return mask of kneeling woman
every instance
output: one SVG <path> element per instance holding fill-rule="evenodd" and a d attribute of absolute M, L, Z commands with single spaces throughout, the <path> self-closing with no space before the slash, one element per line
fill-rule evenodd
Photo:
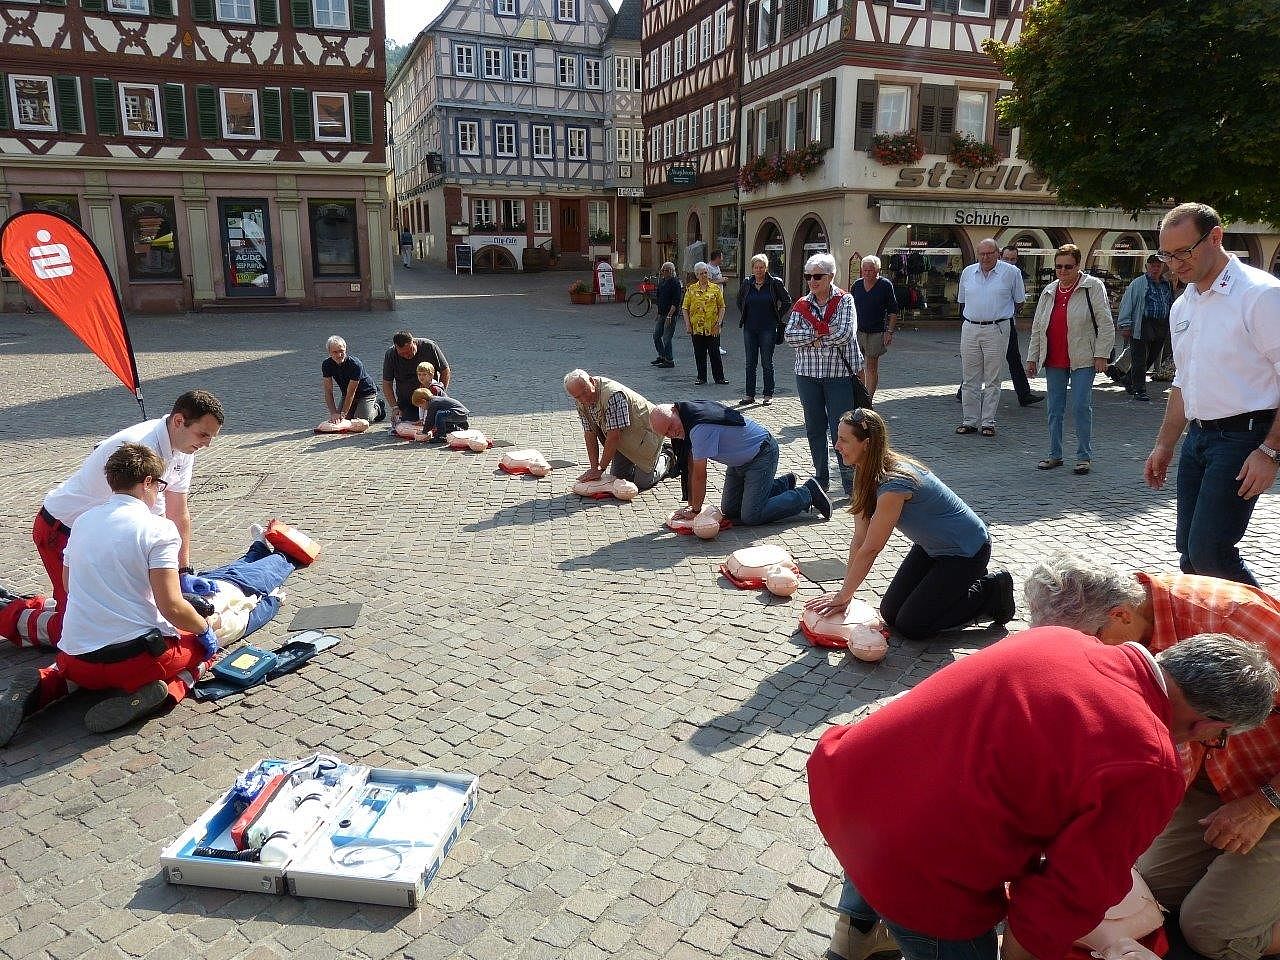
<path fill-rule="evenodd" d="M 991 548 L 986 526 L 973 511 L 923 464 L 890 448 L 885 421 L 871 409 L 859 408 L 841 416 L 835 448 L 855 472 L 850 511 L 855 516 L 855 530 L 845 579 L 841 591 L 812 600 L 805 606 L 827 615 L 845 610 L 895 528 L 914 543 L 881 601 L 880 612 L 887 625 L 908 640 L 926 640 L 945 630 L 985 620 L 1001 626 L 1014 618 L 1015 608 L 1012 578 L 1007 572 L 987 573 Z"/>

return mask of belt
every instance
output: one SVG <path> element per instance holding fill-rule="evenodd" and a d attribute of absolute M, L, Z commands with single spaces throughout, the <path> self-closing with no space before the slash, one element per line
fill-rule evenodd
<path fill-rule="evenodd" d="M 39 511 L 39 517 L 44 520 L 47 524 L 55 529 L 68 535 L 70 534 L 70 528 L 55 517 L 45 508 L 42 506 Z"/>
<path fill-rule="evenodd" d="M 116 664 L 146 654 L 157 658 L 169 650 L 170 640 L 157 630 L 153 629 L 140 637 L 81 654 L 67 654 L 80 660 L 95 664 Z"/>
<path fill-rule="evenodd" d="M 1275 410 L 1260 410 L 1236 415 L 1229 417 L 1211 420 L 1192 419 L 1192 423 L 1202 429 L 1210 429 L 1224 431 L 1235 431 L 1252 430 L 1255 425 L 1269 425 L 1275 418 Z"/>
<path fill-rule="evenodd" d="M 995 325 L 999 323 L 1008 322 L 1012 318 L 1003 318 L 993 321 L 975 321 L 964 318 L 964 322 L 979 326 Z"/>

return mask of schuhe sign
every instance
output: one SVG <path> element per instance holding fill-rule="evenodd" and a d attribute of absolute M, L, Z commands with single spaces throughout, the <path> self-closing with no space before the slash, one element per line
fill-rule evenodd
<path fill-rule="evenodd" d="M 990 169 L 974 170 L 951 165 L 944 161 L 939 161 L 931 167 L 907 167 L 901 168 L 894 186 L 900 188 L 923 188 L 954 190 L 966 190 L 1038 193 L 1047 191 L 1048 183 L 1044 177 L 1019 162 L 1006 163 Z"/>

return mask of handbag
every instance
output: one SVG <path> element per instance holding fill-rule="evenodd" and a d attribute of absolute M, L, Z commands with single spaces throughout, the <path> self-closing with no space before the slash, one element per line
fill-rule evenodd
<path fill-rule="evenodd" d="M 837 353 L 849 374 L 852 386 L 852 392 L 855 408 L 873 409 L 872 399 L 865 386 L 856 374 L 846 357 L 842 348 L 837 347 Z"/>

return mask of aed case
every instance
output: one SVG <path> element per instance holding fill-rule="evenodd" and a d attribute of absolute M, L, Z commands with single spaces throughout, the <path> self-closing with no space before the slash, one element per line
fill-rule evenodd
<path fill-rule="evenodd" d="M 271 865 L 193 855 L 196 847 L 209 846 L 232 851 L 231 828 L 240 815 L 227 792 L 160 854 L 162 868 L 169 883 L 251 892 L 261 892 L 415 908 L 477 804 L 479 777 L 428 770 L 404 770 L 348 766 L 340 783 L 341 795 L 328 815 L 320 821 L 285 862 Z M 401 837 L 357 838 L 344 834 L 367 794 L 428 791 L 432 805 L 428 816 L 416 817 Z"/>
<path fill-rule="evenodd" d="M 250 646 L 242 646 L 228 653 L 215 663 L 212 668 L 214 675 L 230 682 L 246 686 L 256 684 L 277 664 L 277 657 L 274 653 Z"/>

